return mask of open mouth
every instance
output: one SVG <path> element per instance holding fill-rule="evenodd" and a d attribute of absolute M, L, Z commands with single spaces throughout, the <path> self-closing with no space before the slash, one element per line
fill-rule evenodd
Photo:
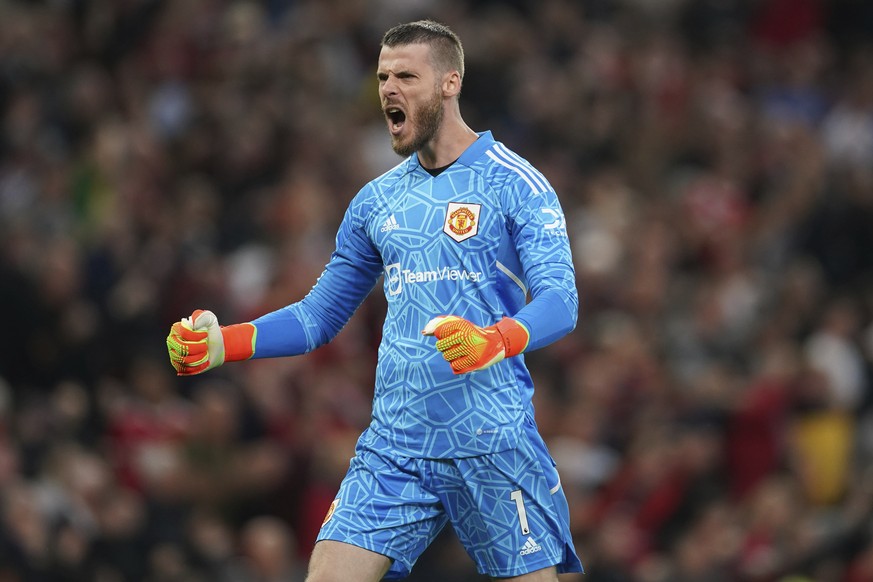
<path fill-rule="evenodd" d="M 404 111 L 397 107 L 388 107 L 384 110 L 389 127 L 390 132 L 394 135 L 398 134 L 402 129 L 406 121 L 406 115 Z"/>

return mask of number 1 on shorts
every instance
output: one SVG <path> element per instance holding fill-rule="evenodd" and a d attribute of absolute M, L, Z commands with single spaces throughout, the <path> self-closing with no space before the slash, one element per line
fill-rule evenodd
<path fill-rule="evenodd" d="M 518 514 L 520 527 L 523 535 L 526 535 L 530 533 L 527 517 L 521 490 L 515 490 L 511 492 L 510 497 L 515 503 Z"/>

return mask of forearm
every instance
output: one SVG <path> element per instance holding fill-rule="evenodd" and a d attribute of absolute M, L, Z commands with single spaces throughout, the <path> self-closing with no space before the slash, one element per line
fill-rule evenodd
<path fill-rule="evenodd" d="M 297 355 L 309 352 L 312 348 L 309 344 L 303 325 L 293 311 L 291 306 L 287 306 L 258 318 L 251 322 L 256 329 L 253 358 L 265 358 Z"/>
<path fill-rule="evenodd" d="M 574 286 L 569 287 L 565 286 L 548 288 L 538 292 L 527 305 L 520 310 L 512 317 L 528 330 L 530 337 L 526 352 L 541 348 L 563 337 L 574 329 L 577 321 L 578 309 L 578 295 Z"/>
<path fill-rule="evenodd" d="M 382 271 L 382 260 L 355 216 L 366 216 L 366 210 L 353 202 L 338 230 L 336 248 L 324 271 L 308 294 L 302 300 L 262 316 L 253 321 L 220 327 L 217 318 L 212 312 L 199 310 L 173 325 L 166 341 L 171 363 L 180 375 L 198 374 L 228 362 L 257 358 L 291 356 L 306 353 L 331 340 L 347 322 L 374 285 Z"/>
<path fill-rule="evenodd" d="M 257 331 L 253 358 L 263 358 L 300 355 L 311 351 L 331 341 L 346 324 L 363 299 L 372 287 L 372 282 L 358 280 L 355 285 L 348 281 L 344 281 L 343 285 L 335 285 L 333 273 L 326 271 L 317 284 L 303 300 L 260 317 L 252 322 Z"/>
<path fill-rule="evenodd" d="M 289 356 L 307 353 L 332 340 L 346 324 L 363 300 L 371 291 L 380 272 L 381 263 L 371 262 L 337 251 L 316 284 L 302 300 L 260 317 L 252 322 L 257 331 L 256 336 L 254 358 Z"/>

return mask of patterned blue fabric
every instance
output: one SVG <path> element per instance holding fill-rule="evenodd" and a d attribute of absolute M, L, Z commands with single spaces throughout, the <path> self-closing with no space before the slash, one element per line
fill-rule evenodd
<path fill-rule="evenodd" d="M 362 435 L 362 444 L 369 447 L 379 437 L 399 455 L 421 458 L 461 458 L 512 449 L 517 443 L 525 412 L 531 414 L 533 386 L 522 355 L 510 358 L 485 370 L 457 376 L 435 348 L 435 339 L 420 332 L 435 315 L 454 314 L 486 327 L 506 316 L 514 317 L 532 333 L 528 350 L 539 348 L 567 334 L 576 324 L 578 300 L 564 216 L 555 191 L 533 166 L 485 132 L 446 170 L 434 178 L 422 168 L 415 154 L 365 186 L 352 201 L 338 230 L 336 249 L 315 286 L 303 300 L 254 321 L 258 329 L 255 358 L 307 352 L 329 341 L 339 332 L 381 276 L 388 309 L 379 350 L 371 427 Z"/>
<path fill-rule="evenodd" d="M 496 577 L 513 577 L 555 565 L 560 573 L 582 571 L 570 535 L 568 508 L 554 465 L 530 419 L 515 449 L 483 456 L 455 459 L 420 459 L 393 456 L 387 444 L 377 438 L 372 444 L 375 448 L 359 443 L 349 469 L 318 538 L 346 542 L 387 556 L 395 560 L 385 579 L 406 577 L 418 558 L 447 523 L 451 524 L 481 573 Z"/>

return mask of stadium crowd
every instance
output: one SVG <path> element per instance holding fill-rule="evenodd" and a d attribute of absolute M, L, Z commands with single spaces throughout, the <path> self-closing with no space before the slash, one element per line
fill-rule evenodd
<path fill-rule="evenodd" d="M 362 184 L 396 164 L 379 110 L 374 70 L 382 31 L 401 21 L 430 16 L 453 26 L 465 43 L 468 64 L 461 105 L 472 128 L 489 130 L 544 171 L 561 197 L 568 221 L 581 297 L 579 325 L 569 337 L 527 357 L 537 382 L 537 420 L 559 466 L 586 575 L 566 579 L 592 582 L 873 581 L 873 5 L 863 0 L 0 0 L 0 499 L 0 582 L 300 582 L 317 531 L 368 417 L 384 300 L 377 289 L 334 342 L 304 357 L 234 364 L 189 380 L 174 377 L 163 342 L 172 321 L 207 306 L 225 322 L 244 321 L 303 297 L 326 263 L 343 210 Z M 481 580 L 449 531 L 425 554 L 409 580 L 423 582 Z"/>

